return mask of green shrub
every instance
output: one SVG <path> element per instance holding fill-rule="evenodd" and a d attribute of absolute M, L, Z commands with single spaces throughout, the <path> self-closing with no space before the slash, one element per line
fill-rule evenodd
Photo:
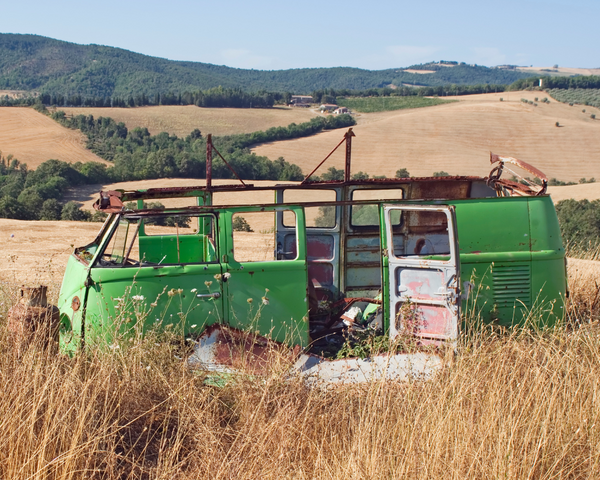
<path fill-rule="evenodd" d="M 78 203 L 74 201 L 71 201 L 66 203 L 62 209 L 61 216 L 61 220 L 76 221 L 89 221 L 92 215 L 88 212 L 80 209 L 80 207 Z"/>
<path fill-rule="evenodd" d="M 251 232 L 253 232 L 253 230 L 248 223 L 246 219 L 241 216 L 235 216 L 235 217 L 232 222 L 232 227 L 234 231 Z"/>

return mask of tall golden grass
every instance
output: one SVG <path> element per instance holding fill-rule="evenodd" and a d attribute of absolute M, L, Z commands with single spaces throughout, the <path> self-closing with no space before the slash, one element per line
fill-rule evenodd
<path fill-rule="evenodd" d="M 289 376 L 279 364 L 263 375 L 235 375 L 224 378 L 218 387 L 202 373 L 190 371 L 184 364 L 185 347 L 174 338 L 139 337 L 106 351 L 92 351 L 71 358 L 31 349 L 21 352 L 14 348 L 4 326 L 12 291 L 6 284 L 0 288 L 2 326 L 0 337 L 0 479 L 79 479 L 296 478 L 314 479 L 441 478 L 599 478 L 600 472 L 600 331 L 596 323 L 598 308 L 578 300 L 568 303 L 568 326 L 544 332 L 521 330 L 502 335 L 486 330 L 463 341 L 453 362 L 431 380 L 406 383 L 384 382 L 329 388 L 307 387 L 299 377 Z M 570 298 L 587 298 L 583 279 Z"/>

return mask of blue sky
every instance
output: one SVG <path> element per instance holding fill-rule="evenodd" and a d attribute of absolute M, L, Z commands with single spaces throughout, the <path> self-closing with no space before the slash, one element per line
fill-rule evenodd
<path fill-rule="evenodd" d="M 519 65 L 581 67 L 600 67 L 600 0 L 505 0 L 501 2 L 453 0 L 407 1 L 306 0 L 302 2 L 217 0 L 209 1 L 173 0 L 169 2 L 101 0 L 93 3 L 67 0 L 26 0 L 14 1 L 2 0 L 0 7 L 0 32 L 37 34 L 76 43 L 108 45 L 163 58 L 204 62 L 243 68 L 268 69 L 345 66 L 373 69 L 401 67 L 433 60 L 453 60 L 490 66 L 507 63 Z"/>

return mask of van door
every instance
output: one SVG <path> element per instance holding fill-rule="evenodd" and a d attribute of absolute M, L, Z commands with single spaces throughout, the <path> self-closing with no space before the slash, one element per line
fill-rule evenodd
<path fill-rule="evenodd" d="M 219 247 L 215 237 L 217 229 L 217 214 L 205 214 L 190 216 L 191 224 L 184 221 L 185 227 L 163 225 L 164 216 L 151 217 L 132 215 L 119 217 L 104 241 L 90 271 L 85 307 L 85 338 L 93 341 L 100 337 L 112 342 L 113 337 L 131 329 L 171 328 L 186 335 L 200 334 L 206 326 L 223 321 L 223 293 L 220 281 L 222 270 L 219 260 Z"/>
<path fill-rule="evenodd" d="M 308 317 L 306 239 L 304 213 L 301 207 L 242 207 L 229 209 L 222 215 L 227 231 L 227 251 L 222 259 L 226 289 L 225 295 L 226 321 L 234 327 L 255 332 L 274 340 L 292 345 L 306 346 L 308 342 Z M 277 240 L 276 223 L 278 211 L 289 217 L 285 238 Z"/>
<path fill-rule="evenodd" d="M 459 261 L 454 206 L 383 205 L 384 247 L 384 298 L 388 300 L 387 318 L 391 339 L 402 333 L 417 336 L 422 344 L 441 344 L 445 342 L 455 343 L 458 337 L 460 296 L 459 291 Z"/>

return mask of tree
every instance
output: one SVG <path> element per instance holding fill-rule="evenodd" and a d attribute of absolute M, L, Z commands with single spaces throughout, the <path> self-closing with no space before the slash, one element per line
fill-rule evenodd
<path fill-rule="evenodd" d="M 81 210 L 78 203 L 74 201 L 68 201 L 64 206 L 62 210 L 61 217 L 62 220 L 77 221 L 88 221 L 92 215 L 89 212 Z"/>
<path fill-rule="evenodd" d="M 367 173 L 360 171 L 352 175 L 352 180 L 365 180 L 369 179 L 369 175 Z"/>
<path fill-rule="evenodd" d="M 194 140 L 202 138 L 202 135 L 200 130 L 196 128 L 190 133 L 190 137 L 193 141 Z"/>
<path fill-rule="evenodd" d="M 61 220 L 61 215 L 62 207 L 57 199 L 52 198 L 45 201 L 42 206 L 40 213 L 40 220 Z"/>
<path fill-rule="evenodd" d="M 26 219 L 27 215 L 27 212 L 25 208 L 18 200 L 13 197 L 6 195 L 0 199 L 0 217 L 12 219 L 20 219 L 18 220 Z"/>
<path fill-rule="evenodd" d="M 447 172 L 443 171 L 437 171 L 439 172 L 434 172 L 432 176 L 435 177 L 447 177 L 451 175 Z"/>
<path fill-rule="evenodd" d="M 325 173 L 321 175 L 321 179 L 324 181 L 337 181 L 344 180 L 344 170 L 340 169 L 338 169 L 332 166 Z"/>
<path fill-rule="evenodd" d="M 398 170 L 397 170 L 395 174 L 395 177 L 398 178 L 410 178 L 410 174 L 409 172 L 406 168 L 402 168 Z"/>
<path fill-rule="evenodd" d="M 17 200 L 19 201 L 24 208 L 26 212 L 26 218 L 30 220 L 37 220 L 39 217 L 40 211 L 44 202 L 44 200 L 38 192 L 33 188 L 27 188 L 22 191 Z"/>
<path fill-rule="evenodd" d="M 240 216 L 235 216 L 235 217 L 232 222 L 232 227 L 234 231 L 253 232 L 252 228 L 251 228 L 246 219 Z"/>

